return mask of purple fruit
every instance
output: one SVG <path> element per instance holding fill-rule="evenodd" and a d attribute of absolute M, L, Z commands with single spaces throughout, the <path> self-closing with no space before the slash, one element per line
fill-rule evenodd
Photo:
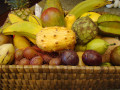
<path fill-rule="evenodd" d="M 62 54 L 61 59 L 63 64 L 66 65 L 78 65 L 79 61 L 79 58 L 76 52 L 72 50 L 65 50 Z"/>
<path fill-rule="evenodd" d="M 83 53 L 82 58 L 83 62 L 87 65 L 92 66 L 96 66 L 101 65 L 102 61 L 102 56 L 98 53 L 95 51 L 91 50 L 87 50 Z"/>

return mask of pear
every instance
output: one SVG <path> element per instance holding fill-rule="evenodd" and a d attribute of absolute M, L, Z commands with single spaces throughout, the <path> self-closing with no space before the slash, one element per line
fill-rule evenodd
<path fill-rule="evenodd" d="M 4 65 L 9 64 L 14 60 L 14 56 L 15 50 L 13 44 L 4 44 L 0 46 L 0 65 Z"/>
<path fill-rule="evenodd" d="M 86 48 L 87 50 L 93 50 L 99 53 L 99 54 L 101 54 L 101 55 L 104 54 L 105 52 L 108 49 L 108 46 L 112 45 L 112 44 L 110 44 L 104 40 L 101 39 L 94 39 L 87 44 L 87 48 Z M 114 45 L 114 44 L 113 45 Z"/>

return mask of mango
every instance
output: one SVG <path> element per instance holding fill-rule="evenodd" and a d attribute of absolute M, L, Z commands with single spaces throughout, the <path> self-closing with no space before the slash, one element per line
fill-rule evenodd
<path fill-rule="evenodd" d="M 49 8 L 42 12 L 41 19 L 43 27 L 47 27 L 56 26 L 65 26 L 65 23 L 64 14 L 61 13 L 59 9 L 52 7 L 50 8 Z"/>

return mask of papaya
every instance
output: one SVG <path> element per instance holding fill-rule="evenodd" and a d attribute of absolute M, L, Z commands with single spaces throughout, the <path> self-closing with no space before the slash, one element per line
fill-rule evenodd
<path fill-rule="evenodd" d="M 47 27 L 56 26 L 65 26 L 65 21 L 64 16 L 60 11 L 59 9 L 52 7 L 47 9 L 43 12 L 42 13 L 41 17 L 42 25 L 43 27 Z"/>

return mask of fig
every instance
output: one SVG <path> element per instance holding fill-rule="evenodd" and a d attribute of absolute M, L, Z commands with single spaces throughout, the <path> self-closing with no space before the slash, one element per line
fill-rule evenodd
<path fill-rule="evenodd" d="M 120 66 L 120 46 L 118 46 L 114 48 L 111 53 L 110 57 L 110 61 L 113 65 Z"/>
<path fill-rule="evenodd" d="M 37 56 L 33 57 L 30 61 L 30 65 L 42 65 L 43 63 L 43 58 L 40 56 Z"/>
<path fill-rule="evenodd" d="M 101 65 L 102 61 L 102 56 L 97 52 L 93 50 L 87 50 L 83 53 L 82 58 L 83 62 L 87 65 L 92 66 L 97 66 Z"/>
<path fill-rule="evenodd" d="M 31 47 L 27 47 L 23 52 L 24 57 L 28 59 L 32 59 L 33 57 L 38 56 L 38 52 Z"/>
<path fill-rule="evenodd" d="M 30 64 L 30 60 L 29 60 L 25 58 L 23 58 L 23 60 L 22 58 L 18 64 L 21 65 L 29 65 Z"/>
<path fill-rule="evenodd" d="M 49 63 L 49 65 L 60 65 L 61 63 L 61 58 L 52 58 Z"/>
<path fill-rule="evenodd" d="M 64 50 L 66 51 L 62 52 L 61 57 L 62 63 L 65 65 L 78 65 L 79 61 L 79 58 L 76 52 L 72 50 Z"/>
<path fill-rule="evenodd" d="M 15 60 L 20 60 L 24 57 L 23 54 L 23 50 L 21 49 L 19 49 L 15 51 Z"/>

